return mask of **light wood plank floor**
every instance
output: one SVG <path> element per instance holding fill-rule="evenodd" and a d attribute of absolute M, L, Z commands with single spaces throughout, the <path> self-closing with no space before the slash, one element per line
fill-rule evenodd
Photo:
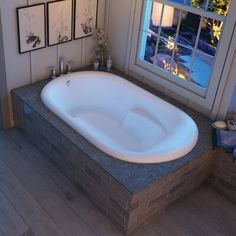
<path fill-rule="evenodd" d="M 72 236 L 76 235 L 83 236 L 122 236 L 122 233 L 87 199 L 86 195 L 75 188 L 66 177 L 62 175 L 52 163 L 46 159 L 44 155 L 28 142 L 18 130 L 14 129 L 6 132 L 0 130 L 0 236 L 32 236 L 36 235 L 45 236 L 59 236 L 63 235 Z M 230 202 L 217 192 L 204 185 L 190 195 L 172 204 L 159 216 L 151 223 L 145 227 L 133 233 L 132 236 L 182 236 L 186 235 L 201 236 L 236 235 L 236 205 Z"/>

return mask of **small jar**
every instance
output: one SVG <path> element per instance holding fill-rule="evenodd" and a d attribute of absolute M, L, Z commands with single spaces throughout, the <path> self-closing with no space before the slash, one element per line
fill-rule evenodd
<path fill-rule="evenodd" d="M 96 60 L 93 62 L 94 68 L 94 69 L 96 72 L 99 68 L 99 62 L 100 61 Z"/>

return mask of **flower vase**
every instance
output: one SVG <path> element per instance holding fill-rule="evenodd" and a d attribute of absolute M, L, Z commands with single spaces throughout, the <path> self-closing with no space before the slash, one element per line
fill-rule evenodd
<path fill-rule="evenodd" d="M 101 56 L 100 68 L 101 70 L 105 70 L 106 68 L 104 55 Z"/>

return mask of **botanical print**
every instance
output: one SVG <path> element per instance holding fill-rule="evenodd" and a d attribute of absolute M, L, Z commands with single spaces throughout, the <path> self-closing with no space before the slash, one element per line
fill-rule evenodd
<path fill-rule="evenodd" d="M 87 36 L 92 34 L 92 30 L 96 27 L 97 9 L 97 0 L 76 0 L 75 19 L 75 38 L 79 38 Z"/>
<path fill-rule="evenodd" d="M 64 1 L 60 1 L 56 2 L 48 3 L 48 43 L 49 45 L 53 45 L 69 41 L 72 39 L 72 0 L 68 0 Z"/>
<path fill-rule="evenodd" d="M 26 52 L 37 49 L 42 48 L 46 46 L 45 39 L 45 5 L 43 4 L 39 4 L 41 5 L 29 6 L 31 7 L 17 8 L 18 18 L 19 37 L 20 41 L 19 43 L 20 49 L 20 53 Z"/>

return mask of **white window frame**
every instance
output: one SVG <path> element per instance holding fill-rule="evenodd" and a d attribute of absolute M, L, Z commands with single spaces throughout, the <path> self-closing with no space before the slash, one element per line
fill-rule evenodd
<path fill-rule="evenodd" d="M 218 15 L 217 19 L 224 21 L 223 33 L 222 33 L 220 42 L 219 42 L 215 58 L 215 63 L 212 71 L 212 75 L 209 84 L 208 89 L 205 89 L 193 83 L 184 80 L 173 75 L 169 73 L 167 77 L 167 72 L 161 70 L 157 68 L 153 65 L 143 60 L 139 59 L 140 52 L 139 49 L 140 41 L 142 38 L 144 20 L 145 8 L 146 1 L 150 0 L 137 0 L 135 8 L 135 14 L 133 26 L 130 61 L 129 66 L 129 70 L 133 71 L 146 78 L 182 96 L 207 109 L 207 110 L 211 110 L 213 106 L 216 96 L 217 90 L 219 85 L 230 43 L 233 32 L 233 28 L 236 21 L 236 15 L 233 9 L 236 9 L 236 0 L 231 0 L 231 3 L 226 20 L 224 16 Z M 153 1 L 175 7 L 182 10 L 191 12 L 199 15 L 203 17 L 207 17 L 215 19 L 216 15 L 213 13 L 205 11 L 201 9 L 183 5 L 166 0 L 153 0 Z"/>

